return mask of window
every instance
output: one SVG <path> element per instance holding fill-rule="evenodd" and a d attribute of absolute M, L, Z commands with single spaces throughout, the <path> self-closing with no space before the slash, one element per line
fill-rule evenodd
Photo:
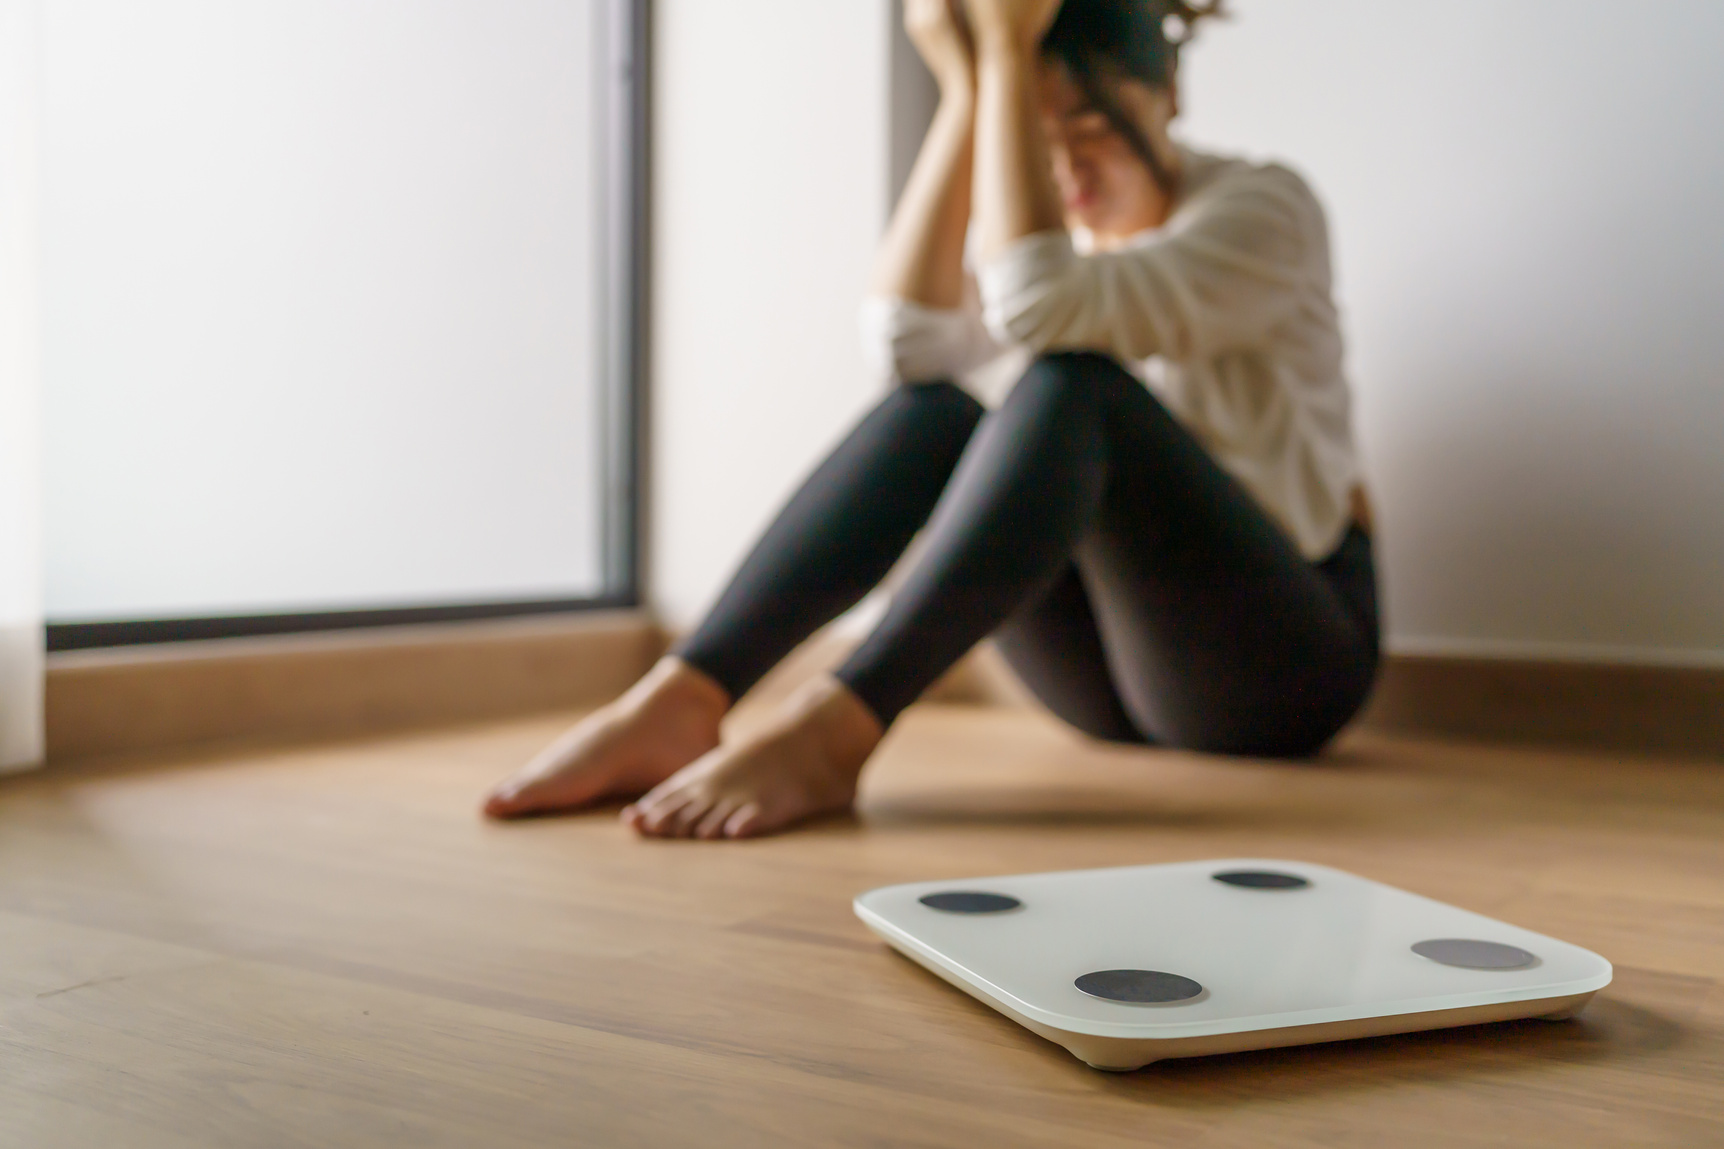
<path fill-rule="evenodd" d="M 644 4 L 635 0 L 44 0 L 41 117 L 46 600 L 50 649 L 506 614 L 634 602 L 635 381 L 640 341 Z"/>

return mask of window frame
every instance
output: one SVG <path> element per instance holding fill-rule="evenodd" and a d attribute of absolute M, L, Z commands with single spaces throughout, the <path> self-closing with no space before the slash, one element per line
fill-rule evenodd
<path fill-rule="evenodd" d="M 650 296 L 650 92 L 651 0 L 603 0 L 606 33 L 602 135 L 604 205 L 598 225 L 601 243 L 604 355 L 599 401 L 602 441 L 601 544 L 605 591 L 594 597 L 464 602 L 415 606 L 129 620 L 45 623 L 46 649 L 53 652 L 221 638 L 305 633 L 638 607 L 644 602 L 642 581 L 646 466 L 648 315 Z"/>

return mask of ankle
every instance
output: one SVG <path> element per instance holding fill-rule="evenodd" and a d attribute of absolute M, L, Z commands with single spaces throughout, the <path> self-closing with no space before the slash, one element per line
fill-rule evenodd
<path fill-rule="evenodd" d="M 794 701 L 802 720 L 815 725 L 828 756 L 835 762 L 853 766 L 858 770 L 883 738 L 884 728 L 871 709 L 844 683 L 829 674 L 810 682 Z"/>
<path fill-rule="evenodd" d="M 717 723 L 731 707 L 733 702 L 728 693 L 715 679 L 673 655 L 666 655 L 631 689 L 625 699 L 637 707 Z"/>

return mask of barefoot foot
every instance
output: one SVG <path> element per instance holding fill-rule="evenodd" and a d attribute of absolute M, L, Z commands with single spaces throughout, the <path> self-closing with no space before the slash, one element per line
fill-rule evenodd
<path fill-rule="evenodd" d="M 622 697 L 584 718 L 488 795 L 483 807 L 486 816 L 506 819 L 539 812 L 576 809 L 613 797 L 633 797 L 647 791 L 719 744 L 719 722 L 731 702 L 726 691 L 707 675 L 668 655 Z"/>
<path fill-rule="evenodd" d="M 874 713 L 844 685 L 825 675 L 786 703 L 784 714 L 768 728 L 738 744 L 713 750 L 662 782 L 621 814 L 624 821 L 643 835 L 660 837 L 741 838 L 772 832 L 809 817 L 850 808 L 854 800 L 860 770 L 884 734 Z"/>

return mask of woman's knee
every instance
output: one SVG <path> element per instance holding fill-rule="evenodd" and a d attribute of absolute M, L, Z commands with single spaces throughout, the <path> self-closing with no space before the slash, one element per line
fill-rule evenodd
<path fill-rule="evenodd" d="M 977 399 L 949 379 L 899 384 L 883 401 L 882 406 L 897 409 L 920 421 L 931 422 L 967 433 L 977 425 L 985 413 L 985 409 Z"/>
<path fill-rule="evenodd" d="M 1005 407 L 1054 407 L 1095 406 L 1105 403 L 1118 389 L 1139 386 L 1135 378 L 1118 361 L 1103 353 L 1090 351 L 1044 352 L 1033 360 L 1006 399 Z"/>
<path fill-rule="evenodd" d="M 979 401 L 952 380 L 940 379 L 924 381 L 899 383 L 893 390 L 892 396 L 900 401 L 935 409 L 980 414 L 984 409 Z"/>
<path fill-rule="evenodd" d="M 1023 378 L 1044 380 L 1053 385 L 1086 385 L 1091 387 L 1134 383 L 1136 378 L 1117 359 L 1103 352 L 1086 350 L 1045 351 L 1033 359 Z"/>

